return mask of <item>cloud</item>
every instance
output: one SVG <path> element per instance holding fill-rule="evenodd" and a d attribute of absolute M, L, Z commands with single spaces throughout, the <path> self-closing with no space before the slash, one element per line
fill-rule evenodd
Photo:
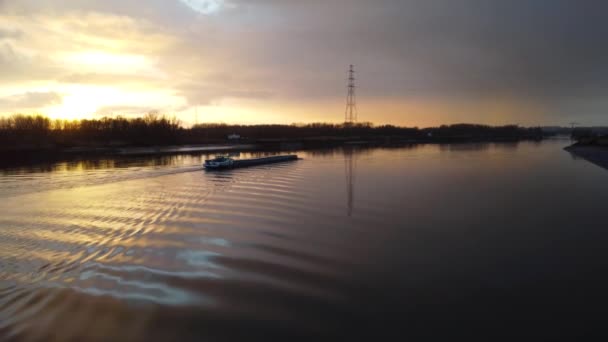
<path fill-rule="evenodd" d="M 54 79 L 60 72 L 55 64 L 44 56 L 29 56 L 20 51 L 15 48 L 14 44 L 8 42 L 0 43 L 0 81 L 5 85 L 15 83 L 39 80 Z"/>
<path fill-rule="evenodd" d="M 2 28 L 0 26 L 0 39 L 14 39 L 19 38 L 22 36 L 22 32 L 21 31 L 16 29 L 12 29 Z"/>
<path fill-rule="evenodd" d="M 171 36 L 158 30 L 152 30 L 148 22 L 131 18 L 94 13 L 77 15 L 72 13 L 55 15 L 31 14 L 27 18 L 17 15 L 0 15 L 0 21 L 5 25 L 22 28 L 18 31 L 6 31 L 13 32 L 14 41 L 0 41 L 0 81 L 13 83 L 47 81 L 58 81 L 73 74 L 118 74 L 111 62 L 102 65 L 106 60 L 134 64 L 139 61 L 138 65 L 130 65 L 126 73 L 136 73 L 143 67 L 147 67 L 148 57 L 171 47 Z M 151 78 L 158 77 L 159 73 L 140 78 Z M 146 71 L 154 72 L 152 65 Z M 119 66 L 124 69 L 126 65 Z"/>
<path fill-rule="evenodd" d="M 211 14 L 216 13 L 222 9 L 225 5 L 225 1 L 221 0 L 180 0 L 181 2 L 195 11 L 204 14 Z"/>
<path fill-rule="evenodd" d="M 144 7 L 136 0 L 67 0 L 60 2 L 45 0 L 0 1 L 0 80 L 6 85 L 45 80 L 51 84 L 80 84 L 161 89 L 183 97 L 191 105 L 219 103 L 228 98 L 246 101 L 255 100 L 277 109 L 283 104 L 338 102 L 345 96 L 346 71 L 349 64 L 356 64 L 358 92 L 362 104 L 385 100 L 391 104 L 426 103 L 431 107 L 436 103 L 479 103 L 480 112 L 492 101 L 507 103 L 512 110 L 531 108 L 549 113 L 556 121 L 575 114 L 599 122 L 606 119 L 603 89 L 608 88 L 608 49 L 603 42 L 608 33 L 608 24 L 601 15 L 608 10 L 608 3 L 597 0 L 578 1 L 562 0 L 511 1 L 495 0 L 310 0 L 306 1 L 284 0 L 149 0 Z M 136 56 L 147 63 L 145 69 L 120 71 L 108 63 L 85 66 L 67 62 L 69 56 L 84 52 L 102 52 L 119 56 Z M 407 121 L 407 113 L 394 114 L 395 122 Z M 365 119 L 373 120 L 373 108 Z"/>
<path fill-rule="evenodd" d="M 180 1 L 156 0 L 146 0 L 145 6 L 138 0 L 64 0 L 60 2 L 52 0 L 21 0 L 17 1 L 10 1 L 0 2 L 0 9 L 9 15 L 15 15 L 23 17 L 40 16 L 60 17 L 68 14 L 72 15 L 77 14 L 85 16 L 91 14 L 113 17 L 119 17 L 143 20 L 153 22 L 160 26 L 174 26 L 197 17 L 196 13 L 189 7 L 184 4 Z"/>
<path fill-rule="evenodd" d="M 71 84 L 92 85 L 114 85 L 118 84 L 122 87 L 144 85 L 147 87 L 161 86 L 162 80 L 148 75 L 137 75 L 121 74 L 109 72 L 110 73 L 72 73 L 58 78 L 59 82 Z"/>
<path fill-rule="evenodd" d="M 51 105 L 62 104 L 62 97 L 60 94 L 53 92 L 25 92 L 27 93 L 18 94 L 0 98 L 0 111 L 5 112 L 9 112 L 33 110 Z"/>
<path fill-rule="evenodd" d="M 223 78 L 224 81 L 219 81 L 221 78 L 217 76 L 208 78 L 203 82 L 196 82 L 181 84 L 176 87 L 179 95 L 185 97 L 188 102 L 193 105 L 210 105 L 227 98 L 254 99 L 268 99 L 274 96 L 272 92 L 264 89 L 260 86 L 256 86 L 246 83 L 237 84 L 229 78 Z"/>
<path fill-rule="evenodd" d="M 575 2 L 566 0 L 512 1 L 463 0 L 458 2 L 430 0 L 418 1 L 359 1 L 303 2 L 267 1 L 237 1 L 240 6 L 262 13 L 275 13 L 268 22 L 252 28 L 245 36 L 242 52 L 247 54 L 247 62 L 262 66 L 270 65 L 287 75 L 294 75 L 305 82 L 302 86 L 318 89 L 323 87 L 324 74 L 336 72 L 335 67 L 345 68 L 352 61 L 362 72 L 361 85 L 374 95 L 425 92 L 431 95 L 470 93 L 474 96 L 485 95 L 515 94 L 519 96 L 559 96 L 580 91 L 595 84 L 601 86 L 608 80 L 608 68 L 605 62 L 608 50 L 601 41 L 608 33 L 608 25 L 601 16 L 608 8 L 608 4 L 600 1 Z"/>

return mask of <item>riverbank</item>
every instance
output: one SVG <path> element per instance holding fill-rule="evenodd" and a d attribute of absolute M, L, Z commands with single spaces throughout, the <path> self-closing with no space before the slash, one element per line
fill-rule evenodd
<path fill-rule="evenodd" d="M 89 142 L 71 145 L 17 143 L 0 146 L 0 155 L 39 153 L 50 154 L 80 154 L 78 153 L 119 155 L 126 154 L 156 154 L 205 151 L 235 150 L 242 150 L 264 148 L 280 149 L 334 147 L 343 145 L 362 144 L 375 146 L 397 144 L 471 143 L 482 142 L 513 142 L 531 140 L 541 140 L 547 137 L 542 135 L 503 136 L 499 135 L 429 135 L 418 136 L 380 135 L 317 136 L 286 138 L 245 138 L 232 140 L 222 139 L 208 139 L 195 143 L 149 144 L 132 144 L 121 142 Z"/>
<path fill-rule="evenodd" d="M 199 144 L 180 144 L 143 146 L 133 145 L 98 144 L 92 143 L 86 145 L 65 147 L 49 145 L 17 145 L 0 147 L 0 164 L 6 163 L 48 160 L 80 158 L 93 158 L 105 156 L 134 156 L 180 154 L 203 153 L 222 153 L 271 150 L 276 151 L 288 151 L 351 146 L 385 147 L 422 144 L 492 143 L 516 142 L 530 140 L 541 140 L 543 137 L 503 137 L 499 136 L 491 137 L 453 136 L 433 137 L 429 136 L 416 138 L 397 136 L 351 136 L 347 137 L 333 136 L 321 136 L 317 137 L 282 139 L 240 139 L 236 142 L 216 141 Z"/>
<path fill-rule="evenodd" d="M 191 154 L 233 153 L 251 151 L 259 149 L 258 146 L 251 144 L 210 144 L 208 145 L 185 145 L 151 146 L 141 147 L 137 146 L 129 147 L 91 147 L 49 148 L 5 150 L 0 150 L 0 168 L 5 167 L 34 164 L 55 161 L 89 160 L 100 159 L 110 157 L 112 158 L 150 156 L 163 156 L 168 155 Z"/>
<path fill-rule="evenodd" d="M 584 159 L 603 168 L 608 170 L 608 146 L 590 145 L 578 144 L 574 144 L 563 149 L 569 152 L 575 157 Z"/>

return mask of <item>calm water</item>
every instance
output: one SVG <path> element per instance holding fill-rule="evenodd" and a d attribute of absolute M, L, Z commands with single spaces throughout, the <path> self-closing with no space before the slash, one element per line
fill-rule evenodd
<path fill-rule="evenodd" d="M 303 161 L 222 172 L 205 172 L 199 167 L 205 155 L 137 158 L 52 164 L 0 171 L 0 339 L 31 340 L 267 340 L 373 338 L 396 333 L 404 337 L 497 337 L 541 335 L 545 337 L 582 336 L 605 323 L 608 262 L 608 172 L 561 150 L 569 142 L 556 140 L 542 143 L 435 145 L 388 149 L 344 149 L 298 153 Z"/>

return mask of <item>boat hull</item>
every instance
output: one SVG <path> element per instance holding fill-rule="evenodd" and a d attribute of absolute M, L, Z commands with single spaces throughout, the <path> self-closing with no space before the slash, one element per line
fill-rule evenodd
<path fill-rule="evenodd" d="M 279 156 L 275 156 L 259 158 L 249 159 L 234 160 L 231 165 L 217 165 L 219 166 L 205 164 L 205 169 L 210 170 L 221 170 L 238 168 L 255 166 L 282 162 L 293 161 L 298 159 L 298 155 L 283 155 Z"/>

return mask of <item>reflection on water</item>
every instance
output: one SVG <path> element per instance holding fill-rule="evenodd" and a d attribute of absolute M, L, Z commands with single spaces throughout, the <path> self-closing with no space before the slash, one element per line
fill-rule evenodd
<path fill-rule="evenodd" d="M 95 185 L 126 180 L 161 176 L 167 174 L 188 172 L 202 170 L 204 161 L 215 154 L 182 154 L 180 155 L 171 155 L 128 157 L 105 157 L 101 159 L 87 159 L 49 163 L 39 163 L 30 165 L 0 169 L 0 195 L 22 194 L 30 192 L 35 192 L 53 189 Z M 266 152 L 254 152 L 250 153 L 232 153 L 235 158 L 253 158 L 277 154 Z"/>
<path fill-rule="evenodd" d="M 204 172 L 200 166 L 207 156 L 198 154 L 147 158 L 126 158 L 61 163 L 2 171 L 0 183 L 0 340 L 261 340 L 376 339 L 395 332 L 402 336 L 519 336 L 521 323 L 534 322 L 535 336 L 549 337 L 576 335 L 574 329 L 594 320 L 584 313 L 604 307 L 604 289 L 608 284 L 601 276 L 608 258 L 605 203 L 608 199 L 608 172 L 582 160 L 575 160 L 561 150 L 562 142 L 551 141 L 540 144 L 432 145 L 385 149 L 351 148 L 300 152 L 301 161 L 220 172 Z"/>
<path fill-rule="evenodd" d="M 352 147 L 348 147 L 343 149 L 345 161 L 345 173 L 347 192 L 347 215 L 350 216 L 352 215 L 354 204 L 355 189 L 356 165 L 356 149 Z"/>
<path fill-rule="evenodd" d="M 68 171 L 83 171 L 118 168 L 126 168 L 134 166 L 141 167 L 146 167 L 163 166 L 179 164 L 186 157 L 183 155 L 162 155 L 162 156 L 131 158 L 121 157 L 115 157 L 107 159 L 89 159 L 51 163 L 41 163 L 10 168 L 0 169 L 0 174 L 5 175 L 35 173 L 41 172 Z"/>

